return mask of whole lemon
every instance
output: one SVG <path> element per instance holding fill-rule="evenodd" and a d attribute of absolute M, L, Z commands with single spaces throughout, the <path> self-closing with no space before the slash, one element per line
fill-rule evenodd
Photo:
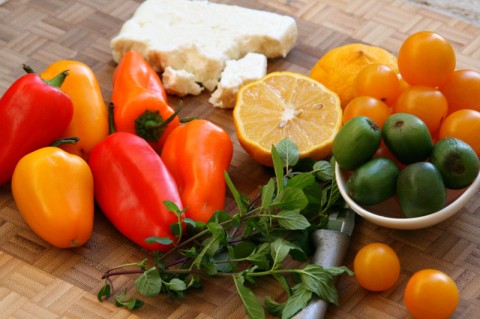
<path fill-rule="evenodd" d="M 310 72 L 310 77 L 320 82 L 332 91 L 336 92 L 339 97 L 343 109 L 354 97 L 354 81 L 359 72 L 367 65 L 374 63 L 384 64 L 391 68 L 394 72 L 398 74 L 397 57 L 385 49 L 379 47 L 358 43 L 352 43 L 334 48 L 329 51 L 318 60 Z"/>

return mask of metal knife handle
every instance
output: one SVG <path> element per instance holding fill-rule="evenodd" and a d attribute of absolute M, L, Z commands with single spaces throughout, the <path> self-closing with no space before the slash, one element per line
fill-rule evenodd
<path fill-rule="evenodd" d="M 337 231 L 321 229 L 314 232 L 314 241 L 317 247 L 316 251 L 313 257 L 313 262 L 326 268 L 337 266 L 340 266 L 343 262 L 344 257 L 349 245 L 350 237 L 348 234 Z M 295 319 L 319 319 L 324 318 L 328 305 L 325 301 L 318 299 L 311 301 L 303 310 L 293 317 Z"/>

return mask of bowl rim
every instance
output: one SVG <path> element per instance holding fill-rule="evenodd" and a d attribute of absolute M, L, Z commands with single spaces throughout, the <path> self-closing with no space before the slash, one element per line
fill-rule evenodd
<path fill-rule="evenodd" d="M 367 210 L 355 202 L 346 192 L 346 181 L 342 178 L 343 174 L 343 170 L 335 161 L 335 176 L 338 188 L 341 195 L 351 209 L 361 216 L 367 219 L 374 224 L 396 229 L 418 229 L 432 226 L 445 220 L 452 216 L 462 208 L 477 192 L 480 188 L 480 172 L 478 173 L 476 178 L 461 195 L 448 205 L 440 210 L 428 215 L 408 218 L 399 218 L 382 216 Z"/>

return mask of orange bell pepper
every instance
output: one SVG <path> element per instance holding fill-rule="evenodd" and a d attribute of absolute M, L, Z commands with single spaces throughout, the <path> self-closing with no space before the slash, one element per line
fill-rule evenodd
<path fill-rule="evenodd" d="M 62 70 L 68 70 L 69 75 L 60 87 L 63 92 L 71 98 L 74 106 L 74 113 L 73 118 L 63 136 L 75 136 L 79 138 L 78 142 L 74 144 L 63 144 L 59 147 L 68 152 L 82 157 L 87 160 L 93 147 L 108 135 L 108 113 L 97 78 L 91 68 L 82 62 L 69 60 L 60 60 L 50 65 L 40 76 L 47 80 L 52 78 Z"/>
<path fill-rule="evenodd" d="M 168 135 L 173 129 L 179 125 L 180 121 L 173 108 L 168 105 L 165 90 L 161 81 L 158 75 L 143 57 L 141 54 L 135 51 L 129 51 L 124 55 L 114 71 L 113 82 L 112 101 L 114 105 L 114 122 L 115 130 L 120 132 L 122 131 L 136 134 L 143 138 L 157 151 L 161 149 Z"/>
<path fill-rule="evenodd" d="M 230 165 L 233 153 L 233 144 L 228 134 L 222 128 L 207 120 L 196 119 L 180 126 L 173 130 L 166 141 L 161 154 L 164 163 L 172 174 L 176 182 L 187 217 L 196 221 L 207 222 L 216 211 L 224 209 L 226 185 L 224 174 Z"/>
<path fill-rule="evenodd" d="M 94 182 L 92 173 L 86 161 L 80 157 L 53 146 L 48 146 L 29 153 L 19 161 L 14 171 L 12 179 L 12 193 L 18 209 L 28 226 L 40 237 L 55 247 L 62 248 L 77 247 L 82 245 L 88 241 L 93 231 L 94 213 Z"/>

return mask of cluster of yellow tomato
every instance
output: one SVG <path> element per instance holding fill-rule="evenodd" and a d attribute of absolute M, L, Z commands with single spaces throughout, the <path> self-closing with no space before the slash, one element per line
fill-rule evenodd
<path fill-rule="evenodd" d="M 344 123 L 355 116 L 364 115 L 369 117 L 381 127 L 386 118 L 393 113 L 410 113 L 420 118 L 427 125 L 434 140 L 449 136 L 458 138 L 469 144 L 480 155 L 480 90 L 480 73 L 474 70 L 466 69 L 456 69 L 456 57 L 454 49 L 450 42 L 439 34 L 429 31 L 422 31 L 410 35 L 402 44 L 397 55 L 398 73 L 391 66 L 380 63 L 372 63 L 367 65 L 360 70 L 353 81 L 354 98 L 344 107 L 343 118 Z"/>
<path fill-rule="evenodd" d="M 430 268 L 426 268 L 416 272 L 409 278 L 404 291 L 404 302 L 409 312 L 414 318 L 419 319 L 449 318 L 453 314 L 457 307 L 460 299 L 459 290 L 454 280 L 445 273 L 439 270 Z M 368 290 L 377 292 L 386 291 L 394 287 L 399 279 L 401 266 L 400 259 L 394 249 L 388 245 L 383 243 L 371 243 L 364 246 L 359 250 L 354 259 L 354 270 L 355 276 L 362 287 Z"/>
<path fill-rule="evenodd" d="M 359 116 L 368 116 L 381 128 L 387 118 L 394 113 L 407 113 L 415 115 L 425 123 L 429 130 L 434 142 L 446 137 L 454 137 L 465 141 L 480 157 L 480 72 L 469 69 L 457 69 L 457 62 L 455 52 L 451 43 L 439 34 L 429 31 L 421 31 L 408 36 L 399 49 L 396 63 L 392 63 L 392 59 L 379 48 L 373 47 L 346 46 L 341 49 L 334 49 L 326 59 L 322 59 L 312 70 L 311 76 L 324 83 L 343 97 L 342 104 L 343 111 L 342 120 L 344 124 L 353 118 Z M 404 292 L 404 302 L 410 314 L 416 318 L 446 318 L 453 314 L 459 303 L 459 290 L 454 280 L 448 275 L 436 269 L 422 269 L 415 273 L 408 279 Z M 394 287 L 399 280 L 401 269 L 400 259 L 394 249 L 383 243 L 372 243 L 360 248 L 354 260 L 354 272 L 359 285 L 370 291 L 386 291 Z M 325 67 L 327 61 L 331 62 L 335 54 L 337 58 L 342 54 L 348 55 L 353 62 L 336 76 Z M 377 155 L 392 157 L 382 142 Z M 341 75 L 344 83 L 348 83 L 351 87 L 339 86 Z M 352 80 L 348 82 L 347 74 Z"/>

